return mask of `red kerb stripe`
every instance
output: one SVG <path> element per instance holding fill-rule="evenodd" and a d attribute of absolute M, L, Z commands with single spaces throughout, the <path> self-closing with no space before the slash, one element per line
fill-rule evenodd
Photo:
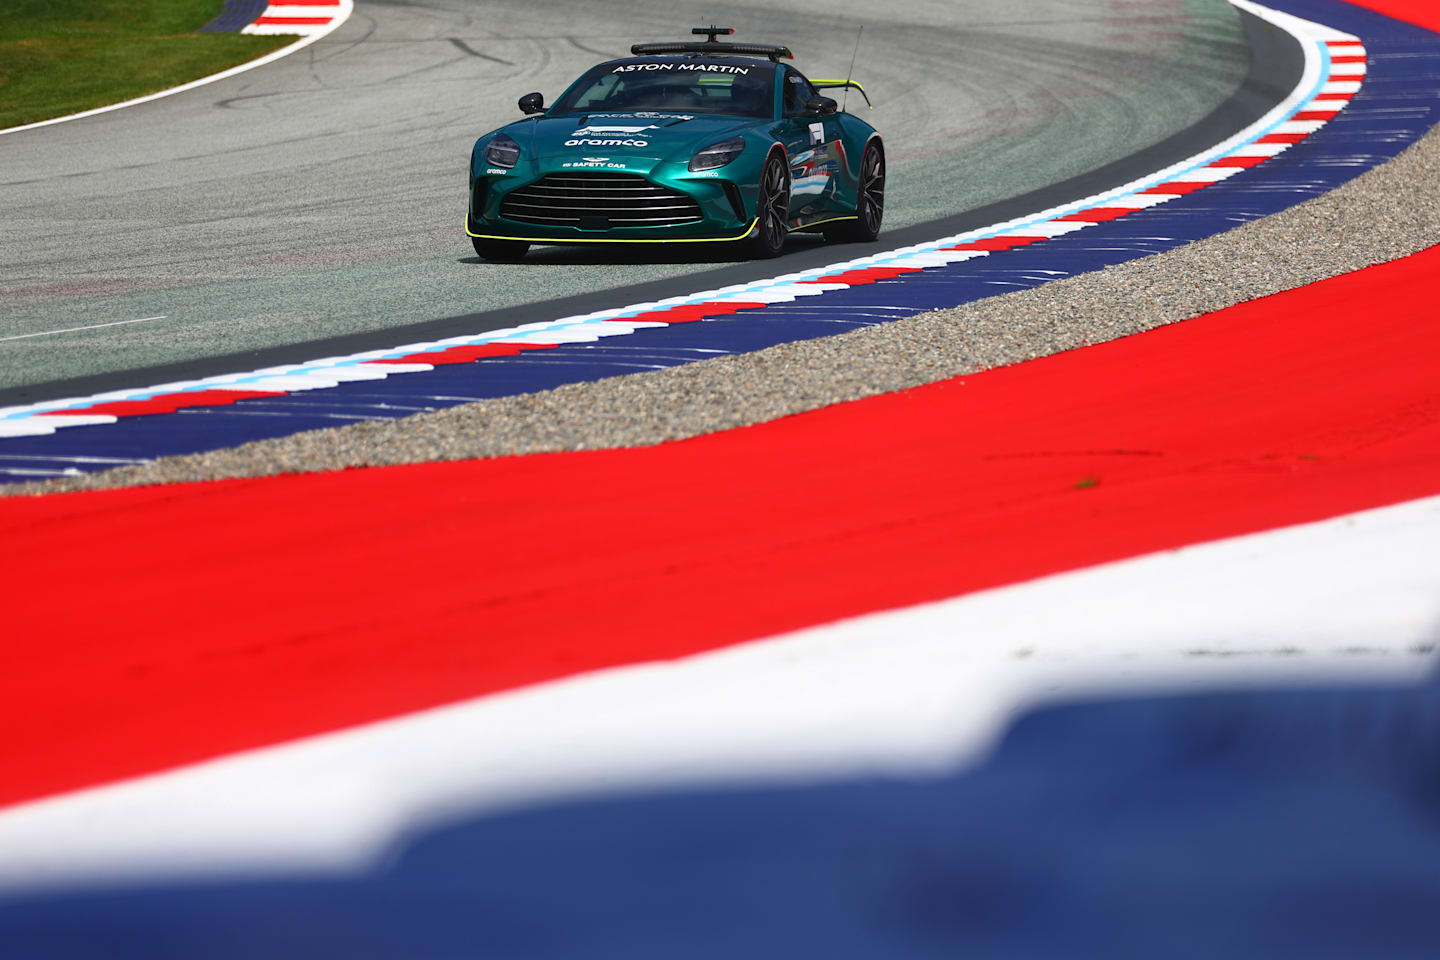
<path fill-rule="evenodd" d="M 290 25 L 294 26 L 311 25 L 327 25 L 335 18 L 331 17 L 277 16 L 261 16 L 254 21 L 254 25 Z"/>
<path fill-rule="evenodd" d="M 1255 167 L 1265 162 L 1270 157 L 1245 157 L 1228 157 L 1217 160 L 1207 165 L 1213 168 L 1230 168 L 1234 167 L 1247 169 Z"/>
<path fill-rule="evenodd" d="M 1136 208 L 1108 207 L 1098 207 L 1053 219 L 1062 222 L 1078 222 L 1099 223 L 1115 220 L 1136 212 Z"/>
<path fill-rule="evenodd" d="M 846 271 L 841 273 L 810 280 L 798 281 L 802 283 L 834 283 L 861 284 L 898 277 L 907 273 L 918 272 L 923 268 L 864 268 Z"/>
<path fill-rule="evenodd" d="M 105 414 L 123 417 L 176 412 L 181 408 L 228 405 L 240 400 L 287 395 L 281 391 L 231 390 L 218 389 L 159 395 L 141 400 L 104 402 L 77 409 L 47 411 L 39 415 Z"/>
<path fill-rule="evenodd" d="M 457 346 L 437 351 L 421 352 L 398 357 L 367 361 L 371 363 L 407 364 L 412 363 L 426 363 L 434 365 L 447 365 L 473 362 L 480 359 L 518 355 L 523 351 L 555 348 L 555 344 L 515 344 L 493 343 L 470 346 Z"/>
<path fill-rule="evenodd" d="M 759 308 L 769 305 L 763 302 L 727 302 L 719 303 L 686 304 L 642 313 L 631 317 L 619 317 L 609 318 L 612 322 L 622 323 L 633 321 L 679 323 L 700 321 L 710 317 L 716 317 L 730 315 L 745 309 Z"/>
<path fill-rule="evenodd" d="M 1142 194 L 1161 194 L 1186 195 L 1213 185 L 1211 181 L 1176 181 L 1161 184 L 1140 192 Z"/>
<path fill-rule="evenodd" d="M 1048 237 L 1034 236 L 997 237 L 975 240 L 941 248 L 945 250 L 965 250 L 1002 251 L 1029 245 L 1049 239 Z"/>

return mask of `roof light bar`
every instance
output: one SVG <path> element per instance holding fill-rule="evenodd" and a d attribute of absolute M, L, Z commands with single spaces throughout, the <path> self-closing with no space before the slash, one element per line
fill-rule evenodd
<path fill-rule="evenodd" d="M 679 41 L 670 42 L 634 44 L 631 48 L 632 55 L 640 56 L 680 54 L 715 55 L 740 55 L 763 56 L 777 62 L 781 58 L 794 59 L 793 54 L 787 47 L 772 45 L 745 43 L 713 42 L 693 42 Z"/>

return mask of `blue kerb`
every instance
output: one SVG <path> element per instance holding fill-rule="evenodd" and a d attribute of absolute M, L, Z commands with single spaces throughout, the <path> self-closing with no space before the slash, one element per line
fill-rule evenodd
<path fill-rule="evenodd" d="M 238 32 L 261 16 L 268 5 L 268 0 L 226 0 L 225 8 L 220 15 L 200 28 L 197 32 L 204 33 L 219 33 Z"/>

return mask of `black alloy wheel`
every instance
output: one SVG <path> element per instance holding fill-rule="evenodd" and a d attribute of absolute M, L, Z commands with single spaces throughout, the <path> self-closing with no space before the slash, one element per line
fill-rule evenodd
<path fill-rule="evenodd" d="M 486 260 L 500 262 L 515 262 L 524 258 L 530 246 L 530 242 L 480 238 L 472 237 L 472 244 L 477 255 Z"/>
<path fill-rule="evenodd" d="M 780 155 L 772 154 L 767 161 L 762 173 L 760 185 L 756 228 L 749 241 L 751 256 L 758 258 L 775 258 L 783 250 L 788 234 L 789 200 L 790 190 L 788 165 Z"/>
<path fill-rule="evenodd" d="M 883 151 L 877 143 L 870 143 L 862 156 L 858 198 L 855 219 L 841 222 L 823 231 L 827 240 L 847 242 L 869 242 L 878 239 L 883 218 L 885 186 L 885 164 Z"/>

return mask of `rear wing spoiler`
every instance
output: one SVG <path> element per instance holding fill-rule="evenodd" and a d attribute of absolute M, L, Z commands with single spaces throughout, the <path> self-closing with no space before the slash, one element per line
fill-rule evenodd
<path fill-rule="evenodd" d="M 856 81 L 841 79 L 811 79 L 811 85 L 818 89 L 845 88 L 852 88 L 858 90 L 871 110 L 873 107 L 862 85 Z"/>

